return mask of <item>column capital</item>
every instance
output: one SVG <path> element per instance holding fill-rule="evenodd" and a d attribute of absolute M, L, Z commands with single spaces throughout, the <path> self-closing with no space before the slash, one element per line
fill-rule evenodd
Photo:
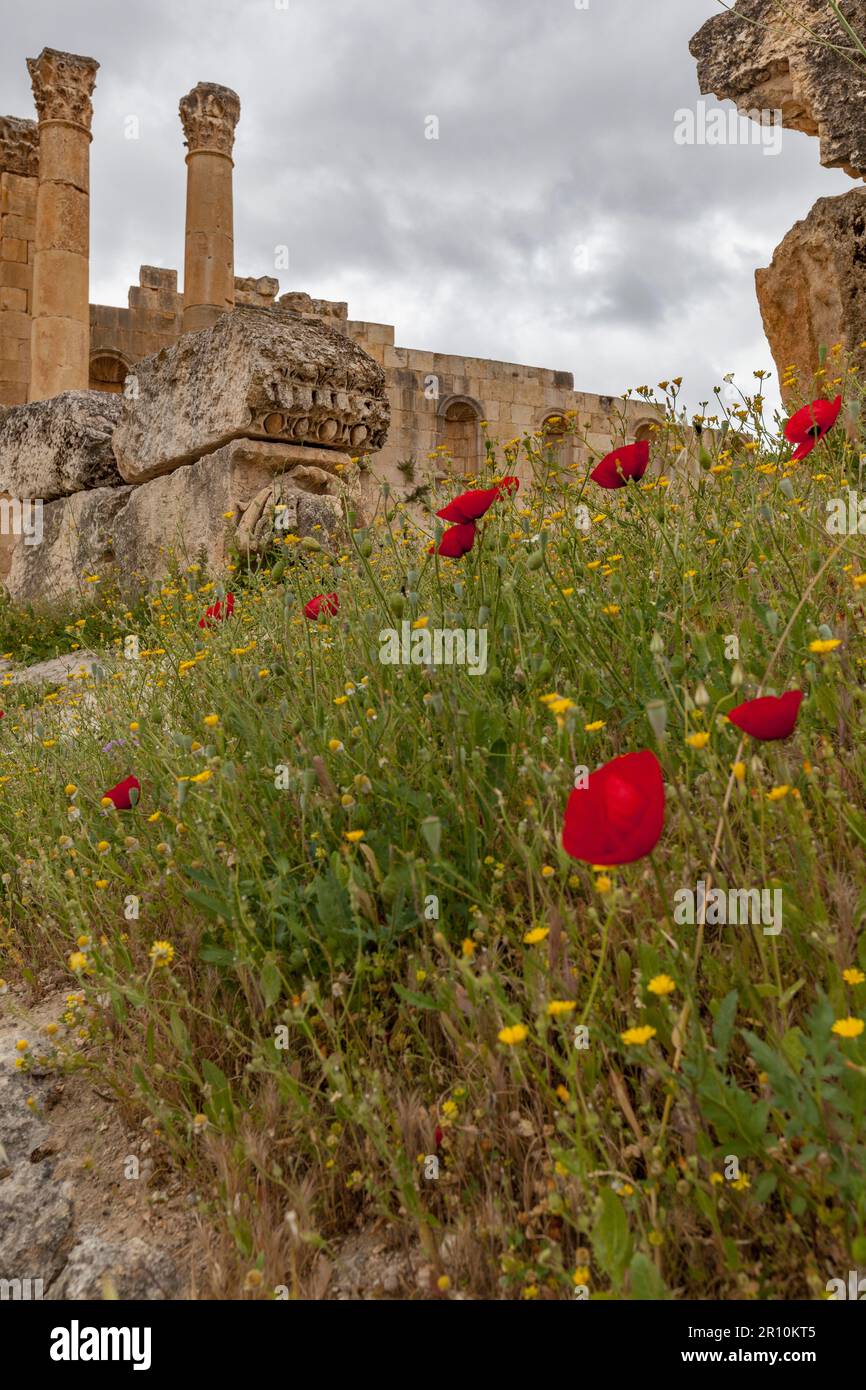
<path fill-rule="evenodd" d="M 179 112 L 187 148 L 191 152 L 198 150 L 206 150 L 222 154 L 230 158 L 233 148 L 235 127 L 240 115 L 240 99 L 233 90 L 215 83 L 201 82 L 179 101 Z"/>
<path fill-rule="evenodd" d="M 93 58 L 44 47 L 38 58 L 27 60 L 39 123 L 47 121 L 64 121 L 78 126 L 89 133 L 91 128 L 92 110 L 91 96 L 94 88 L 99 63 Z"/>

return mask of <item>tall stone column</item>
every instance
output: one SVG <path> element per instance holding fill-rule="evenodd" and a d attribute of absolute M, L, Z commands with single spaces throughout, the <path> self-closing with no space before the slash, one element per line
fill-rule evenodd
<path fill-rule="evenodd" d="M 89 148 L 91 139 L 92 93 L 99 64 L 92 58 L 45 48 L 37 59 L 27 59 L 38 119 L 39 152 L 32 296 L 30 400 L 40 400 L 70 389 L 88 389 L 89 380 Z"/>
<path fill-rule="evenodd" d="M 188 332 L 211 327 L 221 314 L 234 307 L 233 214 L 232 182 L 234 130 L 240 114 L 240 100 L 234 91 L 215 83 L 200 83 L 180 101 L 179 110 L 187 148 L 187 186 L 182 330 Z"/>

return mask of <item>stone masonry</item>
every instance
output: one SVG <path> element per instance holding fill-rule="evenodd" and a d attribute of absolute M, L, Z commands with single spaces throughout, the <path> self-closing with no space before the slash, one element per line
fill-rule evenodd
<path fill-rule="evenodd" d="M 350 512 L 360 519 L 376 479 L 389 482 L 395 495 L 412 498 L 423 485 L 448 474 L 472 475 L 484 461 L 484 432 L 500 444 L 534 432 L 545 437 L 560 466 L 583 463 L 608 449 L 614 436 L 645 437 L 658 418 L 643 404 L 575 392 L 571 373 L 398 347 L 391 325 L 351 320 L 347 304 L 280 290 L 274 276 L 235 276 L 232 153 L 241 104 L 236 93 L 214 82 L 199 82 L 180 100 L 179 113 L 186 150 L 187 182 L 183 292 L 172 269 L 142 265 L 125 307 L 88 305 L 90 189 L 89 158 L 92 99 L 99 64 L 93 58 L 47 49 L 28 62 L 38 121 L 0 117 L 0 580 L 14 600 L 38 603 L 89 592 L 87 575 L 111 573 L 129 587 L 151 584 L 175 564 L 204 557 L 218 569 L 230 548 L 260 552 L 280 529 L 335 545 Z M 586 446 L 565 433 L 567 414 L 575 415 Z M 39 504 L 40 539 L 31 512 L 24 527 L 25 505 Z"/>

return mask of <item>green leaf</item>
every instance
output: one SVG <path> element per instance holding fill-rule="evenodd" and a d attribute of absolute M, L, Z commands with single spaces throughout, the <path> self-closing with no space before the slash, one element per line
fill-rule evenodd
<path fill-rule="evenodd" d="M 734 989 L 720 1003 L 715 1015 L 713 1027 L 713 1037 L 717 1052 L 717 1059 L 720 1069 L 725 1066 L 735 1023 L 738 1004 L 738 993 Z"/>
<path fill-rule="evenodd" d="M 266 1007 L 271 1007 L 276 1003 L 280 996 L 282 989 L 282 980 L 279 969 L 273 957 L 268 955 L 264 961 L 260 977 L 260 984 Z"/>
<path fill-rule="evenodd" d="M 210 1118 L 219 1126 L 224 1124 L 230 1129 L 234 1129 L 234 1112 L 229 1082 L 224 1073 L 208 1059 L 202 1059 L 202 1069 L 204 1080 L 210 1087 L 210 1097 L 208 1107 L 211 1112 Z"/>
<path fill-rule="evenodd" d="M 435 1011 L 439 1011 L 439 1005 L 433 1000 L 422 994 L 413 992 L 395 984 L 393 989 L 401 1000 L 418 1008 Z"/>
<path fill-rule="evenodd" d="M 639 1250 L 634 1255 L 629 1266 L 629 1283 L 632 1300 L 645 1301 L 661 1301 L 667 1297 L 667 1291 L 663 1280 L 650 1259 Z"/>
<path fill-rule="evenodd" d="M 611 1187 L 601 1189 L 599 1213 L 592 1234 L 592 1247 L 597 1262 L 608 1276 L 617 1292 L 621 1287 L 631 1251 L 632 1243 L 625 1211 L 622 1202 Z"/>
<path fill-rule="evenodd" d="M 191 1042 L 188 1033 L 177 1009 L 173 1008 L 170 1012 L 169 1019 L 170 1030 L 176 1046 L 182 1057 L 189 1058 L 192 1052 Z"/>

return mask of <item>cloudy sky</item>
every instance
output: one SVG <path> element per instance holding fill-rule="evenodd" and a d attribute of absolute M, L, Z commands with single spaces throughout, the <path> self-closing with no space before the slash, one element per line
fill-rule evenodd
<path fill-rule="evenodd" d="M 401 345 L 572 370 L 577 388 L 607 394 L 682 373 L 693 406 L 730 370 L 751 385 L 753 368 L 772 366 L 754 296 L 753 272 L 816 199 L 852 187 L 845 174 L 820 168 L 816 141 L 788 131 L 775 158 L 756 145 L 677 145 L 675 115 L 700 99 L 688 41 L 719 0 L 575 0 L 139 0 L 133 5 L 111 0 L 2 0 L 1 111 L 33 115 L 25 58 L 48 46 L 90 54 L 100 61 L 93 126 L 91 299 L 121 305 L 141 263 L 182 268 L 185 167 L 177 99 L 201 79 L 233 86 L 243 103 L 235 149 L 236 274 L 274 274 L 275 247 L 288 246 L 291 269 L 278 272 L 282 287 L 349 302 L 349 316 L 394 324 Z M 139 139 L 125 138 L 131 115 L 138 117 Z"/>

